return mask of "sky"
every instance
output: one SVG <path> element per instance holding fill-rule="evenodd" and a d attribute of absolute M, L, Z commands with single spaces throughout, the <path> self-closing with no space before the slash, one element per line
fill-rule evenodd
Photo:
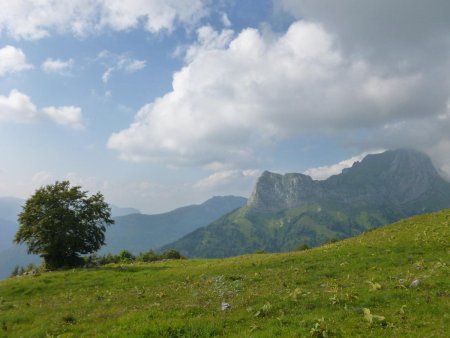
<path fill-rule="evenodd" d="M 204 201 L 212 196 L 233 194 L 248 197 L 262 170 L 306 173 L 317 179 L 325 179 L 369 154 L 396 148 L 415 148 L 428 154 L 442 175 L 450 179 L 450 2 L 446 0 L 381 0 L 375 1 L 343 0 L 126 0 L 0 0 L 0 196 L 29 197 L 38 187 L 65 179 L 93 193 L 101 190 L 109 203 L 125 207 L 134 207 L 146 213 L 157 213 Z"/>

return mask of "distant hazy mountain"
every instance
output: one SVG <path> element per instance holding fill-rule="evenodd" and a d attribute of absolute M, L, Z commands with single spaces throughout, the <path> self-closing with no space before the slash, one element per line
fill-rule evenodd
<path fill-rule="evenodd" d="M 25 266 L 31 263 L 35 263 L 39 262 L 39 257 L 26 254 L 26 248 L 13 244 L 13 240 L 18 228 L 17 220 L 17 216 L 20 212 L 25 201 L 21 199 L 8 197 L 0 197 L 0 279 L 8 277 L 15 265 Z"/>
<path fill-rule="evenodd" d="M 40 257 L 36 255 L 28 255 L 26 246 L 22 245 L 14 245 L 0 252 L 0 279 L 3 279 L 9 276 L 16 265 L 25 267 L 32 263 L 36 265 L 39 265 L 41 261 Z"/>
<path fill-rule="evenodd" d="M 13 246 L 13 239 L 17 230 L 17 223 L 13 222 L 14 221 L 7 220 L 0 218 L 0 252 L 3 250 Z"/>
<path fill-rule="evenodd" d="M 199 205 L 193 205 L 179 208 L 169 212 L 155 215 L 135 214 L 128 215 L 115 218 L 116 223 L 108 228 L 106 234 L 106 246 L 100 251 L 104 253 L 109 252 L 116 253 L 121 250 L 126 249 L 136 253 L 152 249 L 156 249 L 161 246 L 177 239 L 199 228 L 207 225 L 227 213 L 241 207 L 245 204 L 246 199 L 242 197 L 230 196 L 214 197 Z"/>
<path fill-rule="evenodd" d="M 114 205 L 110 205 L 111 209 L 111 213 L 112 217 L 116 217 L 123 216 L 131 214 L 138 214 L 141 212 L 137 209 L 133 208 L 127 208 L 119 207 Z"/>
<path fill-rule="evenodd" d="M 8 248 L 13 246 L 13 239 L 17 230 L 17 217 L 18 213 L 22 210 L 22 206 L 25 201 L 17 198 L 7 197 L 0 197 L 0 252 Z"/>
<path fill-rule="evenodd" d="M 22 210 L 22 206 L 25 202 L 26 201 L 18 198 L 8 197 L 0 197 L 0 218 L 15 222 L 17 221 L 17 217 L 18 213 Z"/>
<path fill-rule="evenodd" d="M 246 206 L 214 222 L 206 228 L 199 229 L 179 240 L 164 247 L 177 249 L 190 257 L 221 257 L 253 252 L 257 250 L 276 251 L 291 250 L 300 245 L 305 244 L 312 246 L 320 244 L 332 238 L 338 239 L 353 236 L 368 229 L 392 222 L 405 217 L 450 207 L 450 183 L 441 178 L 427 156 L 414 150 L 396 150 L 379 154 L 369 155 L 341 173 L 320 182 L 302 174 L 291 174 L 281 175 L 265 171 L 260 177 Z"/>

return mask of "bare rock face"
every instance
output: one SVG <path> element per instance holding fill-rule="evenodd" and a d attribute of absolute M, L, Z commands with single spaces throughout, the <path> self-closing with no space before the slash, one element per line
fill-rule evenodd
<path fill-rule="evenodd" d="M 313 181 L 311 177 L 301 174 L 291 174 L 281 175 L 265 171 L 259 179 L 255 188 L 249 200 L 247 205 L 251 207 L 254 211 L 263 212 L 275 212 L 299 206 L 312 199 L 319 188 L 316 181 Z"/>
<path fill-rule="evenodd" d="M 265 171 L 259 179 L 252 194 L 247 203 L 250 213 L 273 213 L 306 205 L 314 204 L 350 207 L 354 208 L 375 207 L 386 205 L 397 207 L 420 207 L 421 200 L 426 200 L 422 209 L 433 200 L 445 207 L 449 207 L 450 195 L 450 184 L 440 177 L 429 158 L 424 154 L 410 149 L 403 149 L 366 156 L 361 162 L 356 162 L 351 168 L 345 169 L 341 174 L 333 176 L 323 181 L 317 181 L 306 175 L 293 173 L 282 175 Z"/>

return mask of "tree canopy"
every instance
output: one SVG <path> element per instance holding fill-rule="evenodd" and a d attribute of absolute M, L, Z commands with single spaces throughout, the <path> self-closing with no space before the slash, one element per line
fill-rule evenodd
<path fill-rule="evenodd" d="M 39 188 L 26 202 L 18 218 L 20 227 L 15 237 L 15 243 L 25 243 L 28 247 L 28 253 L 40 255 L 48 268 L 57 268 L 65 266 L 69 267 L 78 265 L 81 260 L 80 255 L 95 252 L 105 243 L 105 228 L 115 222 L 111 218 L 111 209 L 105 201 L 103 195 L 99 192 L 89 197 L 86 191 L 82 191 L 80 186 L 71 186 L 69 181 L 58 182 L 54 184 Z"/>

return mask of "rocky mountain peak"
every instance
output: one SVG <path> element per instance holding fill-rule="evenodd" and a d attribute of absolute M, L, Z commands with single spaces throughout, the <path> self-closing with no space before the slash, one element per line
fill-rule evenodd
<path fill-rule="evenodd" d="M 400 205 L 419 200 L 423 195 L 428 194 L 439 185 L 446 185 L 446 189 L 450 188 L 450 184 L 441 178 L 427 155 L 411 149 L 399 149 L 377 154 L 368 155 L 360 162 L 355 162 L 352 167 L 344 170 L 341 174 L 335 175 L 323 181 L 316 181 L 306 175 L 294 173 L 282 175 L 266 171 L 261 175 L 247 204 L 250 212 L 265 213 L 271 213 L 306 205 L 317 204 L 334 205 L 339 204 L 351 207 L 372 206 L 378 206 L 386 204 Z"/>
<path fill-rule="evenodd" d="M 355 162 L 352 167 L 344 170 L 343 173 L 345 174 L 364 173 L 369 175 L 382 176 L 402 175 L 406 173 L 414 175 L 433 176 L 439 176 L 429 157 L 423 153 L 410 149 L 400 149 L 398 150 L 391 150 L 378 154 L 369 154 L 360 162 Z"/>

